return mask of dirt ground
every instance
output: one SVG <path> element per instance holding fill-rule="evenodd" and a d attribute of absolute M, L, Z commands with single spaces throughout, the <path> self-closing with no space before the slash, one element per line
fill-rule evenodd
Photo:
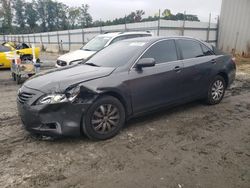
<path fill-rule="evenodd" d="M 10 78 L 10 72 L 6 70 L 0 72 L 0 187 L 29 187 L 78 188 L 83 187 L 92 188 L 132 188 L 136 187 L 165 188 L 250 188 L 250 62 L 240 61 L 237 75 L 237 79 L 231 89 L 227 91 L 226 95 L 221 104 L 214 106 L 207 106 L 200 102 L 195 102 L 135 119 L 129 122 L 118 136 L 107 141 L 93 142 L 84 137 L 78 138 L 67 138 L 51 141 L 40 140 L 32 137 L 22 128 L 16 109 L 16 95 L 18 87 Z"/>

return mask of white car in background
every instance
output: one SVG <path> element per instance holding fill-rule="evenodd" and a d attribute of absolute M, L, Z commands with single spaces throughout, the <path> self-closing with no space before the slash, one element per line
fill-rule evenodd
<path fill-rule="evenodd" d="M 145 37 L 152 36 L 152 33 L 151 33 L 147 31 L 145 32 L 119 32 L 107 33 L 96 36 L 85 45 L 78 50 L 67 53 L 63 55 L 58 58 L 56 63 L 56 67 L 61 67 L 65 66 L 79 63 L 88 58 L 97 52 L 110 45 L 116 42 L 127 39 L 141 37 Z"/>

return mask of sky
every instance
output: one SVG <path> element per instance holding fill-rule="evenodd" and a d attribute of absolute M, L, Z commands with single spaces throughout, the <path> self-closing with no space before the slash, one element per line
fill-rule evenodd
<path fill-rule="evenodd" d="M 144 10 L 146 14 L 145 16 L 154 15 L 161 9 L 162 12 L 165 8 L 170 9 L 173 14 L 175 14 L 179 12 L 184 13 L 185 10 L 189 14 L 193 14 L 198 15 L 201 21 L 209 21 L 209 12 L 212 16 L 212 21 L 215 22 L 215 18 L 220 14 L 221 0 L 59 0 L 57 1 L 62 2 L 70 6 L 79 6 L 84 3 L 89 5 L 90 7 L 89 11 L 92 16 L 94 20 L 113 20 L 114 18 L 121 17 L 127 15 L 131 12 L 140 9 Z"/>

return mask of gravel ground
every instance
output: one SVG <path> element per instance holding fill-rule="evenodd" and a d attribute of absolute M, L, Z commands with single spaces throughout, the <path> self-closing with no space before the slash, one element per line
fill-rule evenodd
<path fill-rule="evenodd" d="M 106 188 L 117 187 L 121 188 L 144 187 L 157 188 L 161 187 L 180 188 L 249 188 L 250 182 L 250 70 L 249 64 L 242 64 L 240 68 L 235 82 L 231 89 L 227 91 L 224 100 L 217 106 L 207 106 L 200 102 L 195 102 L 135 119 L 129 122 L 118 136 L 110 140 L 99 142 L 93 142 L 84 137 L 78 138 L 67 138 L 47 141 L 34 138 L 23 129 L 16 110 L 16 95 L 18 87 L 10 78 L 10 72 L 6 70 L 0 71 L 0 187 L 44 187 L 77 188 L 84 187 L 88 188 L 95 187 Z"/>

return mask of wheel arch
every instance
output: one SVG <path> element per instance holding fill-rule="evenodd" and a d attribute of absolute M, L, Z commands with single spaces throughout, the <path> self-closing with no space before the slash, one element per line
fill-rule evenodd
<path fill-rule="evenodd" d="M 118 92 L 114 91 L 105 91 L 107 92 L 102 92 L 104 93 L 100 94 L 100 97 L 105 96 L 111 96 L 119 100 L 124 107 L 126 116 L 127 117 L 131 114 L 131 110 L 130 106 L 123 95 Z"/>
<path fill-rule="evenodd" d="M 228 76 L 225 72 L 222 71 L 220 72 L 216 75 L 222 76 L 224 78 L 226 85 L 226 89 L 228 86 L 229 79 Z"/>

